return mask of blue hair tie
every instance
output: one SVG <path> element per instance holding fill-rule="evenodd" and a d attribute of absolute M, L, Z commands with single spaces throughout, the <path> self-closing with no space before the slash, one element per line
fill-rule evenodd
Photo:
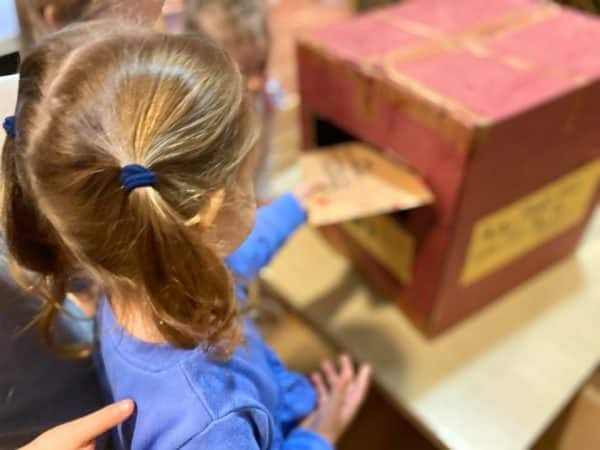
<path fill-rule="evenodd" d="M 128 192 L 140 187 L 146 187 L 153 186 L 157 183 L 157 178 L 156 174 L 144 166 L 137 164 L 130 164 L 122 167 L 121 172 L 121 183 L 124 189 Z"/>
<path fill-rule="evenodd" d="M 16 116 L 10 116 L 6 117 L 3 123 L 3 127 L 7 135 L 12 139 L 14 139 L 16 134 L 15 117 Z"/>

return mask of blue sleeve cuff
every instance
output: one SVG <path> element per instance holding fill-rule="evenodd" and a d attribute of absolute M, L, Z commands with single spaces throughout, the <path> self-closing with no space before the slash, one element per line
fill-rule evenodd
<path fill-rule="evenodd" d="M 287 233 L 291 233 L 306 222 L 307 218 L 307 214 L 303 207 L 295 195 L 291 193 L 286 193 L 277 198 L 273 203 L 259 210 L 259 214 L 265 213 L 270 214 L 276 213 Z"/>
<path fill-rule="evenodd" d="M 306 213 L 297 198 L 291 194 L 284 194 L 268 205 L 259 209 L 257 213 L 256 224 L 244 243 L 226 259 L 226 263 L 235 275 L 245 282 L 254 278 L 270 261 L 274 255 L 294 232 L 299 227 L 306 221 Z"/>
<path fill-rule="evenodd" d="M 321 436 L 310 430 L 304 428 L 298 427 L 289 434 L 283 446 L 283 450 L 335 450 L 335 447 Z"/>

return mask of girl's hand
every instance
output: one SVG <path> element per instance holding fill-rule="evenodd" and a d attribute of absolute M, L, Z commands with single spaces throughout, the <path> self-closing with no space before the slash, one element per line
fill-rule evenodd
<path fill-rule="evenodd" d="M 308 429 L 320 435 L 334 445 L 351 423 L 362 404 L 368 391 L 371 375 L 371 369 L 369 365 L 364 365 L 355 373 L 352 362 L 347 355 L 342 355 L 339 360 L 339 366 L 338 370 L 331 361 L 325 361 L 322 365 L 322 372 L 315 373 L 311 377 L 318 394 L 319 402 L 316 410 L 302 422 L 301 427 Z"/>
<path fill-rule="evenodd" d="M 95 447 L 95 439 L 110 429 L 126 420 L 134 412 L 134 403 L 130 400 L 124 400 L 106 407 L 84 417 L 53 428 L 42 434 L 29 444 L 21 448 L 21 450 L 93 450 Z"/>
<path fill-rule="evenodd" d="M 323 190 L 327 185 L 326 181 L 323 179 L 315 179 L 313 180 L 300 182 L 293 191 L 294 196 L 296 197 L 302 206 L 306 209 L 310 201 L 318 192 Z"/>

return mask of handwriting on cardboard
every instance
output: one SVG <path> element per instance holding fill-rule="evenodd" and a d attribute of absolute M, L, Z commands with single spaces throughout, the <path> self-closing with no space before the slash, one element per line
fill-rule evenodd
<path fill-rule="evenodd" d="M 300 162 L 305 180 L 318 180 L 324 183 L 324 188 L 311 198 L 308 204 L 309 223 L 317 226 L 342 222 L 402 210 L 417 208 L 433 202 L 433 195 L 419 176 L 406 167 L 387 158 L 374 149 L 363 143 L 351 142 L 310 152 L 302 156 Z"/>

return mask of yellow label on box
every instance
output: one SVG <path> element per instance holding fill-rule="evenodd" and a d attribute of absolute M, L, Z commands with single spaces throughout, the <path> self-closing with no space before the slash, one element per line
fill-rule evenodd
<path fill-rule="evenodd" d="M 480 220 L 474 226 L 460 280 L 462 285 L 467 286 L 474 283 L 562 233 L 582 221 L 595 193 L 600 175 L 600 159 L 564 176 L 542 188 Z"/>
<path fill-rule="evenodd" d="M 415 238 L 390 216 L 382 215 L 352 221 L 341 224 L 344 231 L 361 245 L 381 264 L 404 283 L 410 282 L 412 276 L 412 269 L 415 250 Z"/>

